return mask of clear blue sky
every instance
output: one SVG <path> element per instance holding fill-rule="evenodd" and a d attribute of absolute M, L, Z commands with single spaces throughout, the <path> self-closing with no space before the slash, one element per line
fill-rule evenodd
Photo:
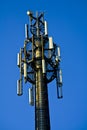
<path fill-rule="evenodd" d="M 0 61 L 0 117 L 0 130 L 34 130 L 34 107 L 29 106 L 28 101 L 28 88 L 31 84 L 24 86 L 24 93 L 22 97 L 18 97 L 16 94 L 16 80 L 19 79 L 19 70 L 16 65 L 16 55 L 19 51 L 20 47 L 23 47 L 24 35 L 24 24 L 28 22 L 28 18 L 26 14 L 27 10 L 32 10 L 33 12 L 38 11 L 45 11 L 45 18 L 48 22 L 49 28 L 49 36 L 53 36 L 54 42 L 58 44 L 60 43 L 62 56 L 62 61 L 61 66 L 63 73 L 63 93 L 64 97 L 63 100 L 58 100 L 56 93 L 56 85 L 55 80 L 49 84 L 49 100 L 51 124 L 51 130 L 87 130 L 87 1 L 85 0 L 27 0 L 26 1 L 22 0 L 5 0 L 0 2 Z"/>

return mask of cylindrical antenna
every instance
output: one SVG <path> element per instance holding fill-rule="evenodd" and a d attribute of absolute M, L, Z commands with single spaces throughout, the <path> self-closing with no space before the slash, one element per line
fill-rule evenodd
<path fill-rule="evenodd" d="M 53 41 L 52 37 L 49 37 L 49 49 L 53 49 Z"/>
<path fill-rule="evenodd" d="M 20 67 L 20 53 L 17 53 L 17 66 Z"/>
<path fill-rule="evenodd" d="M 33 87 L 31 88 L 29 88 L 29 104 L 32 106 L 34 106 L 34 98 Z"/>
<path fill-rule="evenodd" d="M 63 98 L 62 90 L 62 86 L 57 86 L 57 96 L 59 99 Z"/>
<path fill-rule="evenodd" d="M 42 59 L 42 73 L 45 74 L 46 72 L 45 61 L 45 59 Z"/>
<path fill-rule="evenodd" d="M 48 54 L 48 58 L 51 58 L 52 54 L 53 45 L 53 41 L 52 37 L 49 37 L 49 49 Z"/>
<path fill-rule="evenodd" d="M 25 38 L 28 39 L 29 37 L 28 25 L 29 24 L 25 24 Z"/>
<path fill-rule="evenodd" d="M 58 73 L 59 73 L 58 83 L 62 86 L 62 70 L 60 68 Z"/>
<path fill-rule="evenodd" d="M 63 97 L 62 90 L 62 83 L 63 85 L 62 80 L 62 70 L 59 68 L 56 73 L 56 79 L 57 91 L 57 96 L 58 98 L 62 98 Z"/>
<path fill-rule="evenodd" d="M 44 21 L 44 25 L 45 31 L 45 35 L 48 35 L 48 28 L 47 21 Z"/>
<path fill-rule="evenodd" d="M 57 46 L 57 56 L 60 57 L 60 48 L 61 47 Z"/>
<path fill-rule="evenodd" d="M 24 44 L 24 78 L 25 84 L 27 81 L 27 69 L 26 56 L 26 41 Z"/>
<path fill-rule="evenodd" d="M 21 80 L 17 80 L 17 95 L 20 96 L 23 94 L 23 93 L 22 81 Z"/>
<path fill-rule="evenodd" d="M 22 58 L 23 48 L 20 48 L 20 79 L 19 84 L 20 84 L 18 88 L 19 88 L 19 95 L 22 95 L 23 93 L 23 85 L 22 87 L 23 83 L 22 85 L 23 81 L 22 70 L 23 70 L 22 63 Z"/>
<path fill-rule="evenodd" d="M 27 79 L 27 63 L 24 63 L 24 78 Z"/>
<path fill-rule="evenodd" d="M 60 51 L 60 47 L 58 46 L 56 46 L 56 59 L 55 59 L 57 63 L 61 61 Z"/>

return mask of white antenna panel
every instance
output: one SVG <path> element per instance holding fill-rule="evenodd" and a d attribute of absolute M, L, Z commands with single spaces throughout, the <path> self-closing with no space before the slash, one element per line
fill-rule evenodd
<path fill-rule="evenodd" d="M 27 63 L 24 63 L 24 78 L 27 78 Z"/>
<path fill-rule="evenodd" d="M 44 58 L 43 60 L 42 58 L 42 72 L 45 73 L 46 73 L 45 62 Z"/>
<path fill-rule="evenodd" d="M 25 24 L 25 37 L 27 40 L 29 36 L 28 35 L 28 24 Z"/>
<path fill-rule="evenodd" d="M 52 37 L 49 37 L 49 49 L 53 49 L 53 41 Z"/>
<path fill-rule="evenodd" d="M 18 53 L 17 56 L 17 66 L 20 67 L 20 53 Z"/>
<path fill-rule="evenodd" d="M 29 88 L 29 104 L 32 106 L 34 106 L 34 97 L 33 92 L 33 88 Z"/>
<path fill-rule="evenodd" d="M 48 28 L 47 21 L 44 22 L 45 30 L 45 35 L 48 35 Z"/>
<path fill-rule="evenodd" d="M 58 45 L 57 50 L 57 56 L 60 57 L 60 47 Z"/>

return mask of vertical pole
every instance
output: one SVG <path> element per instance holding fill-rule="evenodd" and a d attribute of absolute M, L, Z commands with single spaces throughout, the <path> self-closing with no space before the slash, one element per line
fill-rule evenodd
<path fill-rule="evenodd" d="M 49 111 L 48 96 L 48 92 L 47 85 L 45 81 L 45 77 L 44 79 L 42 75 L 42 70 L 40 69 L 38 69 L 36 73 L 36 82 L 35 93 L 36 97 L 35 104 L 35 113 L 36 119 L 35 117 L 36 121 L 36 125 L 34 126 L 36 126 L 35 130 L 50 130 L 50 126 Z"/>
<path fill-rule="evenodd" d="M 48 95 L 48 90 L 45 76 L 43 76 L 42 71 L 42 50 L 41 41 L 36 41 L 36 43 L 38 47 L 36 50 L 35 55 L 36 53 L 36 64 L 35 62 L 36 66 L 36 78 L 35 93 L 35 130 L 50 130 L 50 123 L 49 110 Z"/>

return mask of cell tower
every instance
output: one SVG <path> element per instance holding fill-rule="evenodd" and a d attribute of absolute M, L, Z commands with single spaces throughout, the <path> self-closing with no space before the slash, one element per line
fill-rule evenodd
<path fill-rule="evenodd" d="M 28 15 L 30 20 L 29 24 L 25 24 L 25 34 L 24 47 L 20 49 L 20 51 L 17 56 L 17 64 L 20 69 L 20 78 L 17 82 L 17 93 L 19 96 L 23 94 L 23 78 L 24 76 L 24 81 L 25 83 L 30 82 L 32 85 L 33 86 L 29 88 L 29 104 L 32 106 L 36 105 L 35 106 L 35 130 L 50 130 L 50 121 L 49 110 L 48 93 L 48 89 L 47 84 L 51 82 L 52 80 L 56 79 L 57 92 L 57 96 L 58 98 L 62 98 L 63 97 L 62 92 L 62 72 L 60 68 L 60 63 L 61 59 L 60 52 L 60 47 L 56 45 L 53 41 L 52 37 L 48 37 L 47 21 L 44 21 L 44 14 L 43 12 L 41 13 L 36 12 L 36 16 L 35 17 L 31 11 L 27 11 L 27 15 Z"/>

